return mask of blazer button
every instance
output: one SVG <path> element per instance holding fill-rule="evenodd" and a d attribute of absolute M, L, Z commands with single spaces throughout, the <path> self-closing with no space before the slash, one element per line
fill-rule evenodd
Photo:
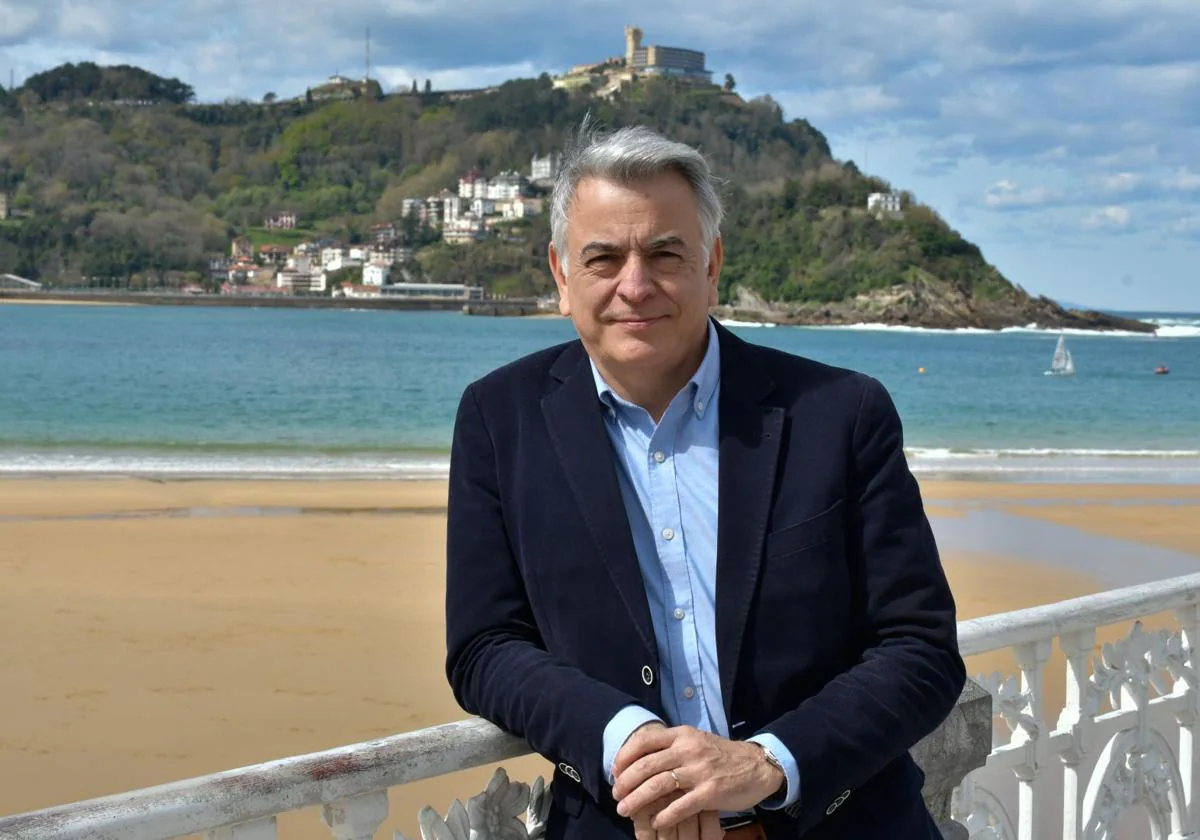
<path fill-rule="evenodd" d="M 564 762 L 559 764 L 558 768 L 562 773 L 576 782 L 581 782 L 581 777 L 577 770 Z"/>
<path fill-rule="evenodd" d="M 654 674 L 652 669 L 648 665 L 643 667 L 641 674 L 644 684 L 648 686 L 652 685 L 654 681 Z"/>

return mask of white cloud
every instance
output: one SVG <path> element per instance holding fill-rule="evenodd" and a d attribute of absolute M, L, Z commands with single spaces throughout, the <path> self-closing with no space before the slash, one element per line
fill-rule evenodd
<path fill-rule="evenodd" d="M 1119 172 L 1101 177 L 1101 188 L 1107 192 L 1123 193 L 1132 191 L 1138 187 L 1142 180 L 1142 176 L 1137 173 L 1131 172 Z"/>
<path fill-rule="evenodd" d="M 1181 234 L 1190 235 L 1200 235 L 1200 215 L 1192 215 L 1179 218 L 1173 227 L 1174 231 Z"/>
<path fill-rule="evenodd" d="M 527 62 L 522 63 L 491 67 L 466 67 L 431 70 L 399 66 L 380 66 L 375 70 L 385 90 L 400 88 L 408 89 L 414 79 L 422 87 L 427 77 L 435 90 L 452 90 L 498 84 L 513 78 L 527 78 L 542 72 Z"/>
<path fill-rule="evenodd" d="M 16 41 L 26 36 L 38 23 L 40 15 L 38 6 L 16 0 L 0 0 L 0 43 Z"/>
<path fill-rule="evenodd" d="M 1039 186 L 1028 189 L 1021 189 L 1014 180 L 1004 179 L 993 184 L 985 190 L 984 201 L 984 206 L 993 209 L 1016 209 L 1044 205 L 1055 200 L 1057 196 L 1055 192 L 1044 186 Z"/>
<path fill-rule="evenodd" d="M 1131 218 L 1130 210 L 1121 206 L 1107 206 L 1096 210 L 1086 216 L 1081 222 L 1082 227 L 1089 230 L 1123 228 L 1129 225 Z"/>
<path fill-rule="evenodd" d="M 1200 190 L 1200 173 L 1193 173 L 1188 168 L 1183 168 L 1164 179 L 1164 186 L 1171 190 L 1184 191 L 1193 191 Z"/>

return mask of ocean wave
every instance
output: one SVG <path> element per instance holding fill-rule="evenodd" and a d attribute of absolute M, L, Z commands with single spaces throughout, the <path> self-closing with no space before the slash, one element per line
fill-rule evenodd
<path fill-rule="evenodd" d="M 779 325 L 772 322 L 757 322 L 728 319 L 718 319 L 718 322 L 725 327 L 738 328 L 744 327 L 753 328 L 771 328 Z"/>
<path fill-rule="evenodd" d="M 859 331 L 941 335 L 982 335 L 1017 334 L 1064 335 L 1082 337 L 1153 338 L 1200 338 L 1200 321 L 1194 326 L 1186 322 L 1158 324 L 1148 318 L 1148 322 L 1157 324 L 1154 334 L 1124 330 L 1095 330 L 1076 328 L 1060 328 L 1042 327 L 1035 324 L 1007 327 L 996 330 L 970 327 L 946 328 L 920 327 L 879 323 L 863 323 L 843 325 L 797 325 L 799 329 Z"/>
<path fill-rule="evenodd" d="M 1156 336 L 1162 338 L 1200 338 L 1200 325 L 1194 326 L 1183 324 L 1167 324 L 1159 326 L 1156 330 Z"/>
<path fill-rule="evenodd" d="M 1184 449 L 1160 450 L 1148 449 L 1056 448 L 932 448 L 915 447 L 905 450 L 910 458 L 953 460 L 1023 458 L 1186 458 L 1200 459 L 1200 450 Z"/>
<path fill-rule="evenodd" d="M 0 452 L 0 476 L 17 477 L 79 476 L 84 477 L 291 478 L 443 479 L 448 477 L 449 456 L 398 457 L 380 454 L 344 455 L 274 455 L 267 453 L 234 455 L 197 452 L 168 454 L 149 452 Z"/>

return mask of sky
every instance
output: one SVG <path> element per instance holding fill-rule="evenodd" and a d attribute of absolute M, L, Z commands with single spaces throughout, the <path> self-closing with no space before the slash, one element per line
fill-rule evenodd
<path fill-rule="evenodd" d="M 1109 310 L 1200 311 L 1200 0 L 851 0 L 781 3 L 776 0 L 663 0 L 653 5 L 625 0 L 506 0 L 120 0 L 0 0 L 0 83 L 69 62 L 128 63 L 190 83 L 201 101 L 297 95 L 335 73 L 362 77 L 367 32 L 370 28 L 372 74 L 388 90 L 430 78 L 435 88 L 472 87 L 562 71 L 574 64 L 623 54 L 623 26 L 641 26 L 646 43 L 703 50 L 716 81 L 731 73 L 743 97 L 770 94 L 788 117 L 807 119 L 828 138 L 834 153 L 932 206 L 1010 280 L 1031 293 Z"/>

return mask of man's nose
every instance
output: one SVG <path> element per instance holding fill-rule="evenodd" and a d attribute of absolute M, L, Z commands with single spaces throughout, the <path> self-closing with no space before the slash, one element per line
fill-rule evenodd
<path fill-rule="evenodd" d="M 646 261 L 639 255 L 634 253 L 629 255 L 623 266 L 618 286 L 618 294 L 624 299 L 635 302 L 646 299 L 654 293 L 655 285 Z"/>

